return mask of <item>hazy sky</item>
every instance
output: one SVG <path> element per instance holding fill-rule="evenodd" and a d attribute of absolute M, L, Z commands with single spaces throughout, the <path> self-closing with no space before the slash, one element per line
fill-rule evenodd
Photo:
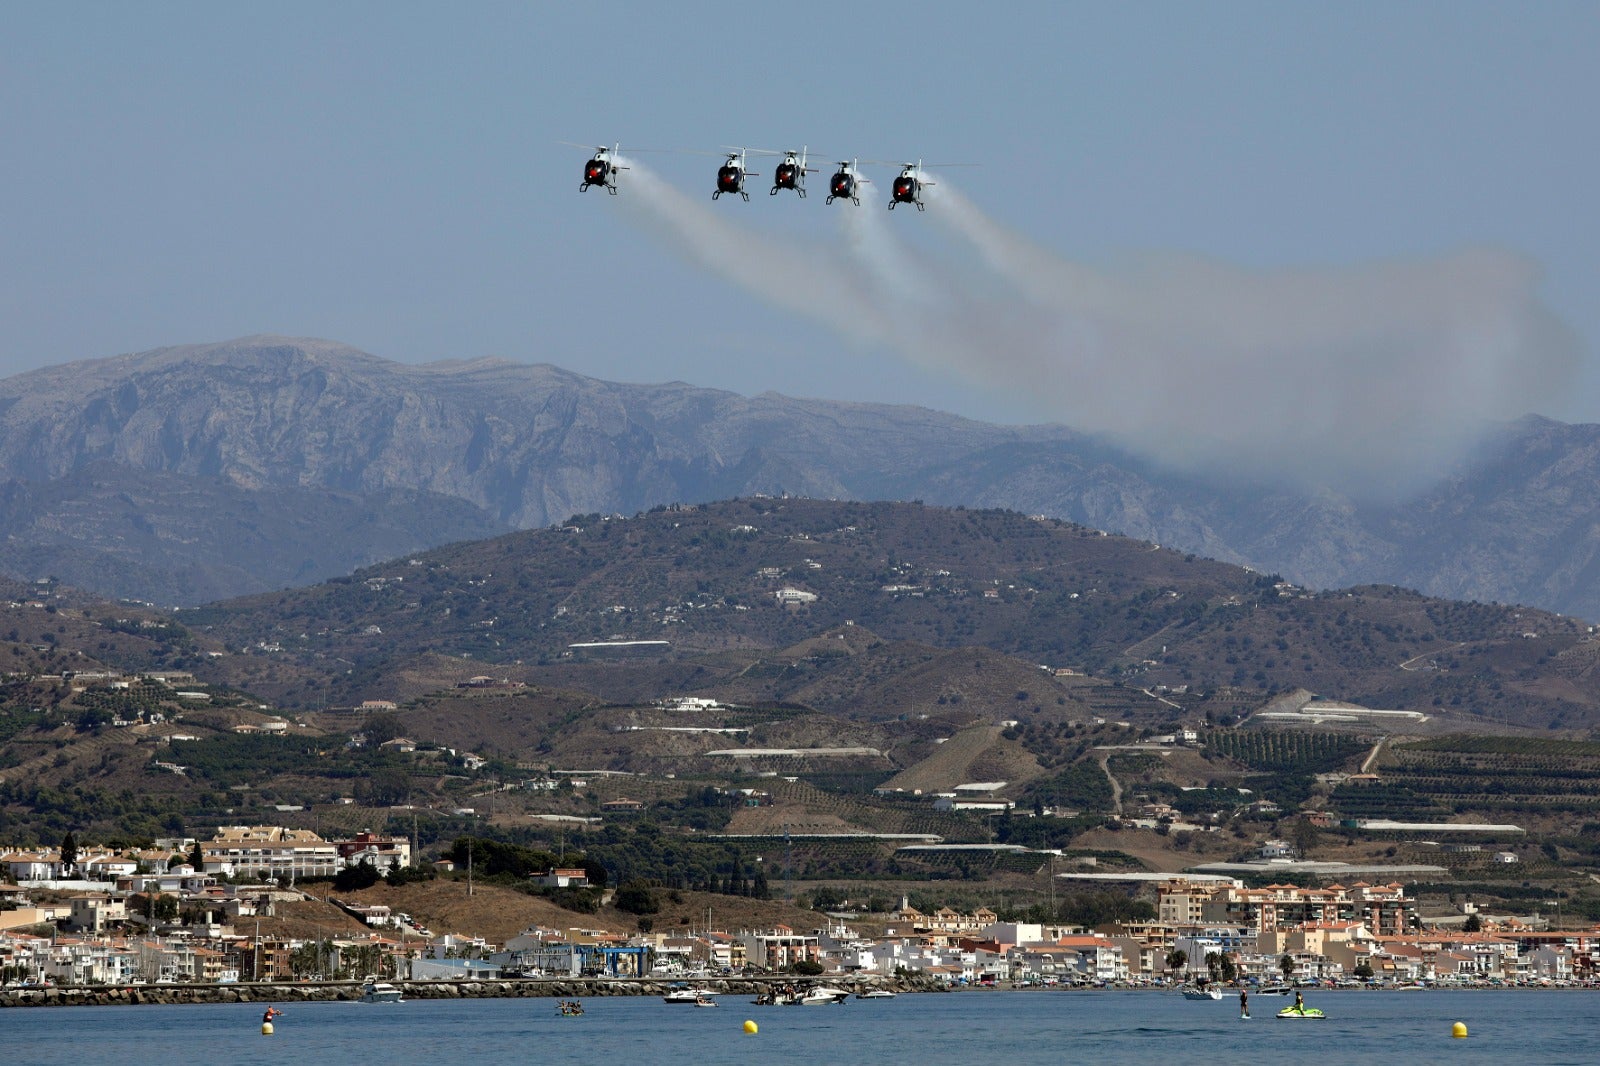
<path fill-rule="evenodd" d="M 332 338 L 404 362 L 495 355 L 625 381 L 681 380 L 744 392 L 915 402 L 996 420 L 1115 424 L 1111 410 L 1153 390 L 1128 418 L 1140 432 L 1174 420 L 1173 397 L 1195 396 L 1227 421 L 1262 405 L 1321 404 L 1320 426 L 1368 417 L 1380 435 L 1402 420 L 1503 413 L 1519 402 L 1565 420 L 1600 421 L 1600 217 L 1593 200 L 1600 183 L 1600 4 L 1431 3 L 851 4 L 29 4 L 0 2 L 0 374 L 73 359 L 266 332 Z M 827 154 L 808 201 L 766 195 L 764 162 L 750 202 L 709 200 L 716 158 L 641 154 L 651 173 L 623 174 L 622 197 L 577 193 L 585 153 L 560 140 L 713 151 L 725 143 L 781 148 L 807 143 Z M 892 169 L 873 170 L 870 229 L 823 204 L 828 160 L 844 156 L 983 163 L 944 173 L 948 199 L 923 213 L 883 210 Z M 720 245 L 689 233 L 690 207 L 628 195 L 653 180 L 724 224 Z M 1432 400 L 1367 399 L 1363 383 Z M 1294 421 L 1253 426 L 1250 448 Z M 1038 262 L 1060 285 L 1042 289 L 1027 264 Z"/>

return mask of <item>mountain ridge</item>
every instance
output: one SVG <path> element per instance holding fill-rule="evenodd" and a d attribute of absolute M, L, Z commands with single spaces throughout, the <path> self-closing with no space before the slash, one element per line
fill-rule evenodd
<path fill-rule="evenodd" d="M 613 701 L 703 692 L 737 699 L 831 705 L 836 664 L 861 640 L 923 646 L 944 663 L 936 689 L 922 691 L 913 660 L 903 659 L 881 679 L 920 691 L 926 706 L 964 703 L 962 673 L 988 675 L 987 655 L 1002 654 L 1054 676 L 1112 679 L 1140 701 L 1224 717 L 1297 689 L 1363 705 L 1537 728 L 1585 728 L 1600 720 L 1600 651 L 1590 626 L 1543 611 L 1438 600 L 1387 585 L 1314 593 L 1272 576 L 1055 520 L 1011 512 L 789 497 L 655 508 L 631 517 L 581 516 L 576 523 L 432 549 L 311 587 L 255 595 L 179 613 L 183 626 L 226 652 L 206 667 L 221 681 L 286 705 L 407 699 L 481 675 L 559 688 L 585 688 Z M 972 710 L 1007 719 L 1039 702 L 1039 685 L 1016 683 Z M 842 706 L 891 702 L 869 675 L 859 675 Z"/>
<path fill-rule="evenodd" d="M 1600 610 L 1600 428 L 1531 417 L 1509 425 L 1443 481 L 1404 502 L 1375 503 L 1169 472 L 1065 426 L 995 426 L 924 408 L 733 393 L 688 385 L 608 383 L 545 363 L 521 364 L 493 358 L 402 365 L 332 341 L 263 336 L 177 347 L 35 369 L 0 384 L 0 568 L 27 579 L 47 573 L 105 594 L 183 605 L 331 577 L 380 560 L 398 541 L 353 546 L 337 523 L 280 521 L 273 535 L 294 542 L 283 553 L 228 553 L 250 508 L 288 515 L 282 491 L 345 494 L 395 509 L 392 527 L 419 530 L 401 551 L 518 528 L 538 528 L 580 513 L 632 513 L 652 506 L 786 492 L 819 498 L 900 499 L 1041 513 L 1270 571 L 1319 588 L 1390 582 L 1448 598 L 1527 603 L 1595 619 Z M 173 496 L 210 496 L 210 506 L 188 506 L 184 535 L 138 537 L 138 566 L 105 495 L 85 488 L 82 471 L 93 465 L 103 485 L 121 468 L 158 515 L 166 505 L 141 479 L 166 476 Z M 454 499 L 466 505 L 452 521 L 408 516 L 406 507 Z M 215 576 L 186 582 L 194 544 L 204 545 Z"/>

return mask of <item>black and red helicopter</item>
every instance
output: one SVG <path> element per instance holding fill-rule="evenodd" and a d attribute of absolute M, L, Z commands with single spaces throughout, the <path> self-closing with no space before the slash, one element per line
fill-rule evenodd
<path fill-rule="evenodd" d="M 891 189 L 891 199 L 888 206 L 891 211 L 900 204 L 913 204 L 919 212 L 925 210 L 924 190 L 937 184 L 927 178 L 923 161 L 919 159 L 916 163 L 903 164 L 900 174 L 894 179 Z M 980 166 L 980 163 L 928 163 L 926 166 L 939 168 Z"/>
<path fill-rule="evenodd" d="M 748 170 L 746 159 L 747 149 L 727 149 L 727 159 L 717 172 L 716 189 L 712 195 L 714 201 L 724 194 L 739 194 L 746 202 L 750 198 L 744 187 L 745 179 L 750 176 L 760 176 Z"/>
<path fill-rule="evenodd" d="M 936 184 L 926 179 L 922 169 L 922 163 L 919 159 L 915 164 L 904 164 L 900 174 L 893 181 L 891 192 L 891 199 L 888 205 L 890 211 L 900 204 L 914 204 L 918 211 L 924 211 L 923 189 Z"/>
<path fill-rule="evenodd" d="M 585 164 L 580 192 L 586 192 L 590 186 L 599 186 L 604 188 L 612 195 L 617 195 L 617 172 L 627 168 L 618 162 L 620 145 L 615 145 L 608 149 L 604 146 L 597 147 L 592 158 Z"/>
<path fill-rule="evenodd" d="M 829 185 L 829 194 L 825 202 L 831 204 L 838 199 L 849 199 L 856 207 L 860 205 L 860 185 L 871 183 L 859 170 L 860 160 L 838 162 L 838 171 L 831 177 Z"/>
<path fill-rule="evenodd" d="M 807 150 L 804 146 L 797 154 L 793 149 L 783 152 L 783 160 L 775 168 L 773 185 L 769 194 L 775 196 L 782 190 L 793 190 L 802 198 L 806 197 L 805 174 L 816 173 L 816 169 L 807 167 Z"/>

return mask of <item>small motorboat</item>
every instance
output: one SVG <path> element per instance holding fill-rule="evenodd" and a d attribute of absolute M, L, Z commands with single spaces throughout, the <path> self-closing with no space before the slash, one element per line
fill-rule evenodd
<path fill-rule="evenodd" d="M 873 990 L 857 992 L 856 999 L 882 999 L 895 998 L 897 994 L 895 992 L 884 989 L 871 989 Z"/>
<path fill-rule="evenodd" d="M 693 1005 L 697 1007 L 716 1007 L 719 1005 L 714 1001 L 703 997 L 696 1000 Z"/>
<path fill-rule="evenodd" d="M 1219 1001 L 1223 999 L 1223 992 L 1216 988 L 1190 987 L 1183 990 L 1182 994 L 1185 999 L 1192 1000 L 1206 1000 Z"/>
<path fill-rule="evenodd" d="M 669 990 L 663 997 L 664 1002 L 680 1004 L 697 1005 L 703 1000 L 708 1000 L 717 994 L 709 989 L 688 987 Z"/>

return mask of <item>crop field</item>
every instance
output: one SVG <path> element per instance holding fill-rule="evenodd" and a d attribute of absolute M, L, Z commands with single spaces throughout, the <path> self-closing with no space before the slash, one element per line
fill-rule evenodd
<path fill-rule="evenodd" d="M 1370 744 L 1362 739 L 1334 733 L 1267 730 L 1218 730 L 1211 733 L 1205 742 L 1208 749 L 1253 769 L 1275 773 L 1312 774 L 1337 770 L 1368 749 Z"/>
<path fill-rule="evenodd" d="M 1444 737 L 1394 746 L 1385 752 L 1378 769 L 1385 783 L 1449 811 L 1524 813 L 1593 816 L 1600 808 L 1600 743 L 1529 737 L 1463 735 Z"/>

